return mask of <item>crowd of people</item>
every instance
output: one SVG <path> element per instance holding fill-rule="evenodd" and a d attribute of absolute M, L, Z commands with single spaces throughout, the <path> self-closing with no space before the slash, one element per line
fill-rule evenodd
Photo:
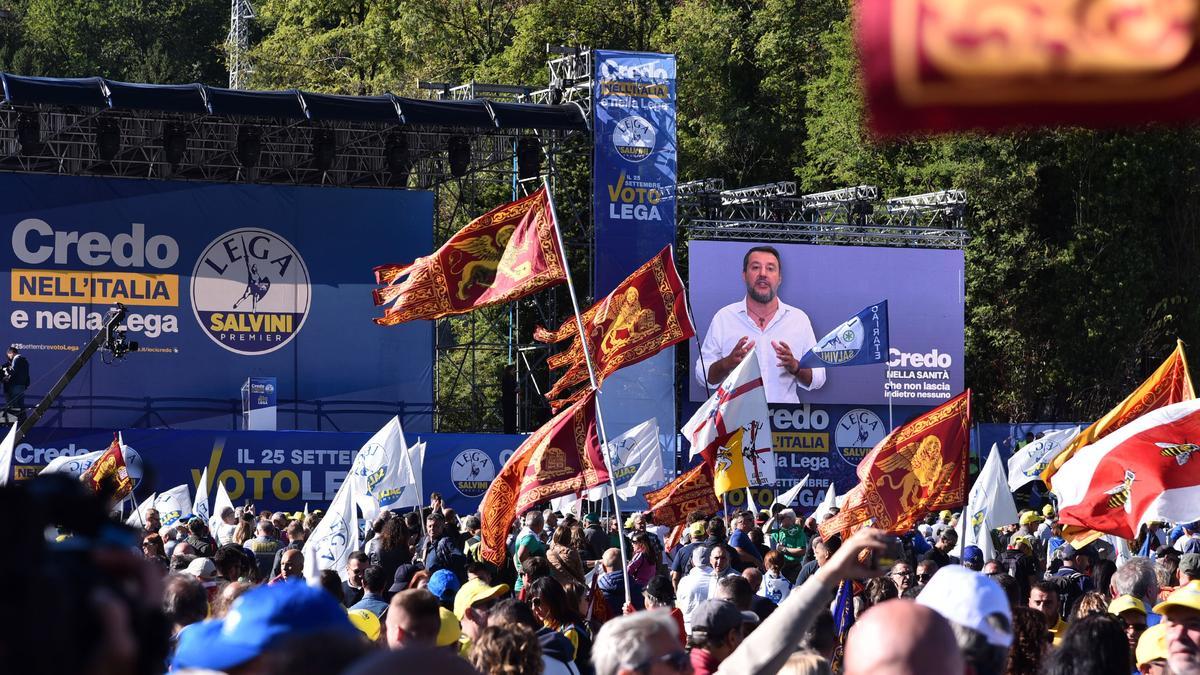
<path fill-rule="evenodd" d="M 161 672 L 255 674 L 435 672 L 528 675 L 609 675 L 641 673 L 831 673 L 836 663 L 842 673 L 1121 675 L 1131 673 L 1200 674 L 1200 526 L 1150 524 L 1131 545 L 1141 556 L 1104 540 L 1078 548 L 1063 541 L 1052 509 L 1022 512 L 1019 522 L 992 532 L 996 555 L 987 560 L 978 546 L 959 547 L 957 516 L 933 513 L 913 531 L 894 536 L 867 527 L 842 540 L 821 538 L 814 518 L 801 519 L 793 510 L 691 515 L 681 535 L 637 512 L 624 521 L 624 539 L 612 517 L 531 511 L 513 525 L 506 564 L 495 567 L 480 556 L 480 516 L 460 517 L 435 494 L 429 506 L 406 513 L 384 512 L 364 533 L 365 545 L 315 579 L 305 579 L 304 542 L 322 515 L 227 508 L 210 521 L 186 516 L 166 527 L 152 509 L 139 531 L 101 517 L 79 516 L 98 509 L 67 485 L 39 479 L 26 487 L 0 489 L 0 507 L 41 515 L 50 530 L 12 534 L 4 571 L 14 572 L 18 558 L 33 562 L 44 577 L 69 580 L 15 591 L 15 608 L 27 600 L 32 613 L 4 628 L 0 659 L 13 666 L 46 641 L 35 620 L 72 606 L 86 610 L 52 624 L 54 636 L 71 637 L 75 655 L 46 652 L 11 672 L 157 673 Z M 91 565 L 96 578 L 84 589 L 80 565 Z M 73 657 L 76 668 L 59 667 Z"/>

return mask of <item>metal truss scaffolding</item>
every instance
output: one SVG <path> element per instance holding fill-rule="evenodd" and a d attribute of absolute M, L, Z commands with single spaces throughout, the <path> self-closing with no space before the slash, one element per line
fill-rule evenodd
<path fill-rule="evenodd" d="M 874 186 L 864 185 L 799 195 L 795 183 L 787 181 L 727 190 L 720 179 L 707 179 L 680 184 L 677 189 L 679 226 L 689 239 L 726 239 L 823 244 L 948 248 L 963 248 L 969 239 L 962 221 L 967 203 L 964 191 L 952 190 L 889 199 L 885 204 L 880 204 L 880 190 Z"/>

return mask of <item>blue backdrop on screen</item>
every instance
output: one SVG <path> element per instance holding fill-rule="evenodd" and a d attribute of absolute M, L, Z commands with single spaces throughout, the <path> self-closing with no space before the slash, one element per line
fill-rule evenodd
<path fill-rule="evenodd" d="M 233 428 L 242 384 L 250 376 L 278 378 L 279 428 L 318 429 L 317 405 L 321 407 L 320 425 L 343 430 L 375 430 L 402 407 L 405 427 L 419 432 L 430 428 L 432 328 L 424 322 L 392 328 L 375 327 L 371 268 L 380 263 L 415 259 L 431 250 L 432 195 L 426 192 L 228 184 L 6 174 L 0 176 L 0 221 L 12 237 L 0 254 L 8 279 L 0 307 L 3 341 L 23 344 L 34 379 L 26 403 L 31 406 L 52 385 L 95 331 L 105 311 L 116 301 L 129 306 L 129 338 L 142 348 L 114 368 L 97 356 L 63 394 L 69 408 L 55 424 L 92 427 L 171 426 L 178 428 Z"/>
<path fill-rule="evenodd" d="M 832 481 L 838 494 L 843 494 L 859 482 L 855 472 L 861 459 L 893 428 L 961 392 L 964 386 L 963 252 L 954 250 L 772 244 L 780 252 L 782 273 L 778 299 L 803 311 L 809 318 L 814 338 L 819 338 L 870 304 L 887 299 L 891 350 L 888 363 L 826 369 L 826 384 L 815 391 L 798 390 L 799 402 L 771 402 L 771 423 L 779 482 L 775 491 L 785 491 L 807 474 L 811 477 L 795 505 L 804 513 L 810 512 Z M 692 241 L 689 245 L 689 294 L 699 340 L 705 340 L 718 309 L 744 300 L 746 290 L 742 275 L 743 256 L 756 242 Z M 707 396 L 698 374 L 695 341 L 689 343 L 689 413 Z M 754 499 L 762 507 L 771 491 L 763 490 Z M 798 358 L 802 349 L 791 343 Z M 889 393 L 894 403 L 889 412 Z"/>
<path fill-rule="evenodd" d="M 593 208 L 595 223 L 595 257 L 593 264 L 596 297 L 602 297 L 675 238 L 677 157 L 675 59 L 673 55 L 596 50 L 594 54 L 596 71 L 593 92 L 594 125 Z M 606 380 L 601 401 L 607 430 L 613 437 L 653 416 L 662 430 L 675 429 L 673 348 L 640 363 L 621 370 Z M 664 444 L 664 466 L 674 466 L 674 442 Z"/>
<path fill-rule="evenodd" d="M 325 508 L 344 479 L 359 448 L 371 437 L 372 433 L 231 431 L 149 429 L 124 429 L 122 439 L 142 456 L 147 475 L 135 494 L 139 499 L 187 482 L 193 494 L 205 466 L 212 481 L 222 480 L 236 506 L 248 500 L 266 509 L 302 510 L 305 502 L 312 508 Z M 439 492 L 450 506 L 464 514 L 474 512 L 497 471 L 526 437 L 494 434 L 419 434 L 427 443 L 423 481 L 426 504 L 431 492 Z M 77 455 L 106 448 L 112 441 L 112 430 L 37 427 L 14 449 L 13 476 L 19 481 L 37 474 L 48 462 L 61 454 Z M 419 436 L 408 429 L 407 440 L 414 444 Z M 210 495 L 215 496 L 215 482 L 210 485 Z"/>

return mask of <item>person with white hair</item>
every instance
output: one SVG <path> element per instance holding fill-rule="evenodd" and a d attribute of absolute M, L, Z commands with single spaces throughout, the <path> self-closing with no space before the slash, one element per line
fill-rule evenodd
<path fill-rule="evenodd" d="M 592 654 L 592 659 L 596 675 L 631 675 L 645 673 L 682 672 L 690 666 L 689 653 L 681 647 L 677 635 L 677 626 L 666 609 L 653 609 L 627 615 L 610 620 L 603 625 L 598 633 Z"/>

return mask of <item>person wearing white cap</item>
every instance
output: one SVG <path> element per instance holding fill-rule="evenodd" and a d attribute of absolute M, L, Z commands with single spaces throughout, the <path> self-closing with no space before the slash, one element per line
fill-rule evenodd
<path fill-rule="evenodd" d="M 1000 675 L 1004 671 L 1013 637 L 1011 607 L 1003 589 L 995 580 L 962 566 L 950 566 L 941 569 L 936 573 L 917 598 L 917 602 L 935 611 L 949 622 L 968 666 L 977 675 Z"/>

